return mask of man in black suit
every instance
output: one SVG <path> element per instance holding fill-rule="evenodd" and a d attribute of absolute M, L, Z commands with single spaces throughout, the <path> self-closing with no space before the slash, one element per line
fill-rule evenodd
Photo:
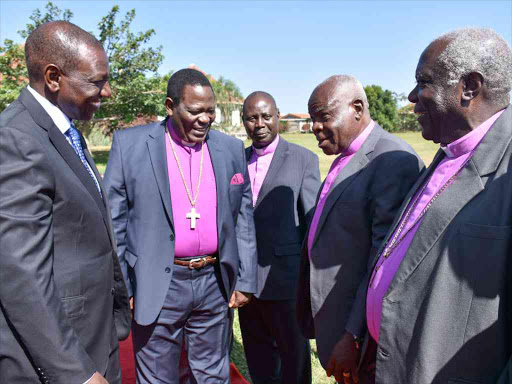
<path fill-rule="evenodd" d="M 127 294 L 117 257 L 110 216 L 101 179 L 82 136 L 73 124 L 72 120 L 90 120 L 104 97 L 110 97 L 108 60 L 101 43 L 88 33 L 71 23 L 60 21 L 43 24 L 33 31 L 26 41 L 25 52 L 30 84 L 0 116 L 0 231 L 2 235 L 0 255 L 0 382 L 12 384 L 51 383 L 85 383 L 92 384 L 121 383 L 118 338 L 126 338 L 129 331 L 130 314 Z"/>
<path fill-rule="evenodd" d="M 296 291 L 300 261 L 300 251 L 306 230 L 308 214 L 314 206 L 317 193 L 320 186 L 319 163 L 317 156 L 305 148 L 289 143 L 279 136 L 279 111 L 272 96 L 264 92 L 254 92 L 245 99 L 243 110 L 243 121 L 248 135 L 254 144 L 245 150 L 252 189 L 258 253 L 258 281 L 257 292 L 250 303 L 239 309 L 240 323 L 247 361 L 252 380 L 255 384 L 284 383 L 311 383 L 311 365 L 309 343 L 301 334 L 295 316 Z"/>

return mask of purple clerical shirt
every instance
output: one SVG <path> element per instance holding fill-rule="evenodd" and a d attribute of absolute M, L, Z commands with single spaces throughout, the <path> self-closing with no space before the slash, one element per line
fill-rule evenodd
<path fill-rule="evenodd" d="M 466 135 L 442 148 L 446 155 L 439 163 L 427 183 L 425 188 L 420 187 L 404 212 L 404 216 L 417 199 L 417 205 L 413 209 L 398 238 L 403 237 L 401 241 L 391 252 L 387 258 L 380 255 L 371 277 L 367 293 L 366 309 L 367 315 L 367 323 L 370 334 L 378 343 L 381 320 L 383 299 L 423 219 L 420 214 L 434 196 L 469 160 L 482 139 L 503 111 L 500 111 Z M 395 237 L 395 231 L 389 239 L 388 243 Z"/>
<path fill-rule="evenodd" d="M 194 257 L 204 255 L 210 255 L 216 253 L 218 248 L 217 221 L 217 207 L 216 184 L 215 176 L 207 143 L 204 143 L 204 150 L 203 169 L 199 193 L 195 208 L 200 217 L 196 222 L 196 228 L 191 230 L 191 219 L 187 219 L 186 215 L 190 212 L 192 206 L 186 192 L 167 134 L 165 139 L 168 173 L 171 197 L 175 235 L 175 257 Z M 201 144 L 196 144 L 192 146 L 188 146 L 183 143 L 175 132 L 170 119 L 167 125 L 187 184 L 192 196 L 195 197 L 199 174 L 201 158 Z"/>
<path fill-rule="evenodd" d="M 308 235 L 308 254 L 311 260 L 311 251 L 320 218 L 328 195 L 334 182 L 341 171 L 350 161 L 354 155 L 361 147 L 364 142 L 370 134 L 375 126 L 375 122 L 372 120 L 368 125 L 358 136 L 343 153 L 334 160 L 326 177 L 314 214 L 310 227 Z"/>
<path fill-rule="evenodd" d="M 256 205 L 257 200 L 260 190 L 269 168 L 279 141 L 279 135 L 277 135 L 272 142 L 263 148 L 257 148 L 253 146 L 252 150 L 252 154 L 248 164 L 248 169 L 253 198 L 253 206 Z"/>

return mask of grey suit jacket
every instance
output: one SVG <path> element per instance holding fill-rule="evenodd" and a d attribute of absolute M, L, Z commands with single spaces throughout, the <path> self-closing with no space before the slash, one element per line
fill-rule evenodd
<path fill-rule="evenodd" d="M 107 195 L 112 206 L 113 223 L 117 241 L 119 259 L 130 295 L 135 299 L 135 321 L 141 325 L 150 325 L 159 314 L 166 296 L 174 267 L 174 250 L 175 238 L 165 145 L 165 121 L 115 132 L 105 177 Z M 256 240 L 253 217 L 252 197 L 245 156 L 245 150 L 242 141 L 211 129 L 206 138 L 215 175 L 217 191 L 217 217 L 219 256 L 224 295 L 229 299 L 234 289 L 251 293 L 256 292 L 256 265 L 257 261 Z M 231 179 L 236 174 L 243 174 L 245 184 L 231 185 Z"/>
<path fill-rule="evenodd" d="M 119 338 L 126 338 L 129 332 L 130 314 L 127 294 L 117 257 L 108 206 L 102 200 L 91 177 L 77 155 L 45 111 L 28 90 L 24 89 L 19 98 L 0 114 L 0 231 L 1 235 L 0 258 L 0 383 L 16 384 L 47 382 L 54 383 L 82 383 L 89 379 L 95 371 L 105 372 L 111 351 L 117 347 L 116 328 Z M 101 179 L 82 138 L 85 154 L 100 184 Z"/>
<path fill-rule="evenodd" d="M 300 261 L 300 249 L 306 230 L 310 212 L 314 206 L 320 183 L 319 161 L 317 155 L 303 147 L 287 142 L 281 136 L 260 191 L 254 210 L 254 219 L 256 228 L 258 257 L 258 283 L 256 297 L 266 300 L 288 300 L 296 298 L 296 291 Z M 252 146 L 246 149 L 247 162 L 249 161 L 253 152 Z"/>
<path fill-rule="evenodd" d="M 320 362 L 326 367 L 333 347 L 341 338 L 346 328 L 357 334 L 352 328 L 364 323 L 364 316 L 358 315 L 365 304 L 365 286 L 363 281 L 367 273 L 368 264 L 372 262 L 377 249 L 384 238 L 403 200 L 423 169 L 423 163 L 411 147 L 401 139 L 383 130 L 377 124 L 360 149 L 340 173 L 332 186 L 319 221 L 311 252 L 308 258 L 307 241 L 303 245 L 297 309 L 299 323 L 305 336 L 311 338 L 316 338 Z"/>
<path fill-rule="evenodd" d="M 427 212 L 383 300 L 381 329 L 377 357 L 377 384 L 437 383 L 466 383 L 485 384 L 496 383 L 512 352 L 512 260 L 511 256 L 512 236 L 512 178 L 509 172 L 512 158 L 512 108 L 510 104 L 480 143 L 472 157 L 451 185 L 440 195 Z M 401 211 L 390 232 L 391 234 L 412 196 L 430 176 L 434 168 L 445 155 L 440 150 L 429 169 L 418 181 L 404 202 Z M 504 372 L 502 383 L 511 382 Z"/>

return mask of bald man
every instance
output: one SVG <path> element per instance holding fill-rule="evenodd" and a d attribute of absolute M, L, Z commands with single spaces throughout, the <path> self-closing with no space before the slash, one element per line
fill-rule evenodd
<path fill-rule="evenodd" d="M 297 312 L 303 332 L 308 338 L 316 338 L 319 358 L 328 375 L 334 375 L 337 381 L 348 384 L 357 381 L 357 369 L 359 354 L 357 339 L 364 334 L 364 311 L 367 265 L 372 261 L 404 198 L 424 168 L 422 162 L 412 148 L 402 140 L 386 132 L 370 118 L 368 103 L 362 84 L 353 77 L 341 75 L 330 77 L 314 89 L 307 105 L 313 122 L 313 131 L 323 152 L 330 156 L 337 156 L 333 162 L 319 194 L 311 224 L 303 246 Z"/>
<path fill-rule="evenodd" d="M 103 99 L 111 95 L 107 57 L 101 43 L 85 31 L 70 23 L 61 21 L 43 24 L 32 32 L 25 43 L 25 53 L 30 85 L 22 91 L 18 99 L 0 114 L 0 230 L 1 236 L 0 263 L 0 383 L 11 384 L 60 383 L 94 384 L 121 383 L 118 338 L 126 338 L 129 331 L 130 315 L 127 292 L 117 257 L 110 215 L 101 179 L 83 138 L 74 125 L 74 120 L 90 120 Z"/>
<path fill-rule="evenodd" d="M 366 306 L 370 342 L 379 344 L 373 358 L 376 362 L 376 384 L 440 383 L 466 383 L 495 384 L 502 373 L 500 384 L 512 383 L 512 364 L 509 359 L 512 354 L 512 262 L 511 253 L 512 231 L 512 180 L 510 169 L 512 154 L 512 108 L 509 103 L 512 86 L 512 49 L 505 39 L 492 30 L 480 28 L 465 28 L 444 34 L 429 44 L 420 56 L 415 75 L 417 84 L 409 95 L 425 139 L 441 144 L 439 150 L 430 166 L 408 195 L 373 265 Z"/>
<path fill-rule="evenodd" d="M 253 145 L 245 150 L 252 189 L 258 253 L 258 289 L 250 303 L 239 309 L 240 322 L 245 352 L 250 374 L 254 384 L 290 383 L 301 384 L 311 383 L 311 365 L 309 341 L 301 335 L 295 316 L 297 281 L 300 262 L 300 249 L 320 184 L 319 163 L 318 157 L 307 149 L 288 142 L 278 134 L 280 114 L 273 97 L 265 92 L 257 91 L 246 97 L 243 108 L 243 123 Z"/>

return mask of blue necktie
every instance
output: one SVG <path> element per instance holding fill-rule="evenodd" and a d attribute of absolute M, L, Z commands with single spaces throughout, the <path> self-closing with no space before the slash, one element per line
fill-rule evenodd
<path fill-rule="evenodd" d="M 69 129 L 65 132 L 65 136 L 69 139 L 72 146 L 78 156 L 93 180 L 99 192 L 101 197 L 103 198 L 99 184 L 92 172 L 92 170 L 88 164 L 84 154 L 83 149 L 81 143 L 80 136 L 78 131 L 72 123 Z"/>

